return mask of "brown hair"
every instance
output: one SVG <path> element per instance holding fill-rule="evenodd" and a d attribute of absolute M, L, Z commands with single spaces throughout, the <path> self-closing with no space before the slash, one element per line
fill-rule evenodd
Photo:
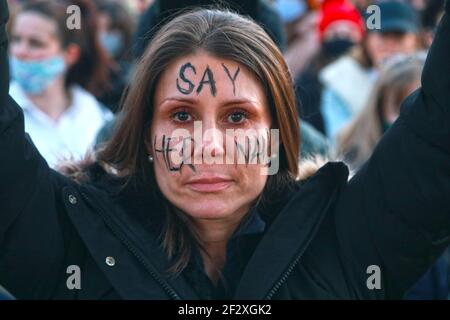
<path fill-rule="evenodd" d="M 67 86 L 74 84 L 78 84 L 96 96 L 109 89 L 108 76 L 108 58 L 107 54 L 101 46 L 98 40 L 97 27 L 97 16 L 96 9 L 92 2 L 87 0 L 49 0 L 35 2 L 25 5 L 16 15 L 25 12 L 34 12 L 48 17 L 56 22 L 58 35 L 63 48 L 67 48 L 70 44 L 75 44 L 79 46 L 81 53 L 77 62 L 68 70 L 65 81 Z M 67 9 L 71 5 L 75 5 L 79 7 L 81 12 L 81 29 L 69 29 L 66 24 L 68 16 Z"/>
<path fill-rule="evenodd" d="M 134 18 L 125 6 L 124 3 L 117 0 L 96 0 L 95 4 L 99 13 L 103 13 L 109 16 L 111 20 L 110 30 L 119 30 L 123 38 L 123 46 L 121 50 L 116 59 L 123 60 L 131 62 L 132 58 L 131 53 L 131 48 L 133 40 L 133 33 L 135 29 L 135 20 Z"/>
<path fill-rule="evenodd" d="M 278 128 L 280 133 L 279 171 L 276 175 L 270 176 L 259 201 L 271 201 L 291 187 L 298 171 L 300 136 L 297 112 L 291 76 L 281 53 L 269 36 L 253 21 L 231 12 L 214 9 L 202 9 L 195 11 L 190 11 L 176 17 L 159 30 L 139 62 L 124 101 L 119 120 L 113 137 L 98 155 L 98 160 L 115 168 L 120 175 L 140 180 L 163 199 L 157 187 L 152 166 L 148 162 L 146 148 L 148 142 L 153 108 L 154 91 L 160 75 L 176 59 L 202 50 L 215 56 L 230 59 L 245 66 L 256 75 L 265 88 L 272 118 L 273 128 Z M 167 202 L 167 220 L 162 238 L 163 246 L 170 258 L 176 258 L 172 271 L 179 272 L 187 265 L 195 238 L 186 223 L 187 216 L 178 214 Z"/>
<path fill-rule="evenodd" d="M 342 131 L 337 138 L 337 153 L 338 157 L 343 159 L 352 169 L 356 169 L 366 161 L 370 156 L 373 150 L 383 134 L 383 106 L 396 106 L 400 107 L 401 102 L 405 99 L 408 94 L 408 89 L 414 82 L 419 80 L 425 60 L 424 54 L 419 53 L 417 54 L 396 56 L 387 61 L 382 68 L 380 75 L 375 85 L 368 102 L 355 119 L 346 127 Z"/>

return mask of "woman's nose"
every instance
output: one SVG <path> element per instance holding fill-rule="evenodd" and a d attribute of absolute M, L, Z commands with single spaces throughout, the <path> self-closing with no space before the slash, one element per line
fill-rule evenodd
<path fill-rule="evenodd" d="M 213 163 L 215 159 L 211 159 L 208 157 L 214 158 L 221 157 L 225 154 L 224 143 L 224 135 L 220 129 L 214 121 L 203 121 L 202 124 L 203 128 L 202 129 L 203 132 L 202 137 L 201 150 L 203 162 L 207 163 Z"/>

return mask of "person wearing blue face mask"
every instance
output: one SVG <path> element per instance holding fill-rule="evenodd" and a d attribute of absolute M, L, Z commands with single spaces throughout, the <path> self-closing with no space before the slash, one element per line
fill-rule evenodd
<path fill-rule="evenodd" d="M 14 56 L 11 59 L 11 69 L 13 78 L 28 95 L 40 95 L 59 77 L 63 74 L 66 68 L 66 63 L 62 55 L 56 55 L 40 60 L 22 60 Z"/>
<path fill-rule="evenodd" d="M 106 92 L 97 98 L 112 111 L 117 112 L 120 100 L 125 89 L 129 82 L 129 76 L 133 66 L 132 47 L 132 41 L 135 28 L 135 19 L 130 12 L 124 3 L 116 0 L 96 0 L 95 3 L 98 13 L 98 31 L 99 41 L 101 45 L 107 52 L 111 59 L 110 70 L 110 80 L 111 88 Z"/>
<path fill-rule="evenodd" d="M 98 131 L 106 121 L 112 118 L 112 114 L 93 97 L 108 89 L 107 56 L 98 42 L 94 15 L 84 15 L 81 20 L 82 24 L 79 30 L 66 27 L 68 2 L 61 0 L 40 2 L 24 6 L 13 20 L 10 50 L 10 65 L 12 80 L 10 94 L 19 102 L 24 111 L 25 129 L 30 135 L 33 141 L 50 166 L 54 166 L 63 158 L 81 158 L 91 146 Z M 90 2 L 80 0 L 70 4 L 79 5 L 83 13 L 95 12 Z"/>

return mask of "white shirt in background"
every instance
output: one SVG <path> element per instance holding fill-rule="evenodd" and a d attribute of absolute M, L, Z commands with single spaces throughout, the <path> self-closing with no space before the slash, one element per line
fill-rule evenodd
<path fill-rule="evenodd" d="M 93 147 L 97 133 L 107 121 L 113 118 L 113 114 L 96 100 L 94 96 L 79 86 L 73 86 L 70 88 L 72 100 L 72 104 L 66 109 L 57 122 L 51 119 L 31 102 L 21 88 L 16 82 L 12 82 L 10 89 L 10 94 L 23 109 L 25 122 L 25 131 L 29 134 L 35 145 L 41 154 L 47 161 L 50 167 L 54 167 L 60 159 L 73 157 L 76 160 L 82 158 L 87 151 Z"/>

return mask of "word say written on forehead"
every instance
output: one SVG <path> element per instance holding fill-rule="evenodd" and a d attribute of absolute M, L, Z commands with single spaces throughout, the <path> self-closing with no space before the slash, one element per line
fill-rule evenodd
<path fill-rule="evenodd" d="M 195 85 L 192 81 L 187 78 L 186 72 L 190 70 L 195 74 L 197 74 L 196 68 L 189 62 L 184 64 L 180 67 L 179 74 L 179 78 L 176 79 L 176 85 L 179 92 L 185 95 L 191 94 L 195 89 Z M 213 73 L 208 65 L 204 71 L 200 82 L 197 87 L 196 92 L 198 96 L 202 90 L 205 85 L 209 85 L 212 96 L 216 96 L 217 90 L 216 84 Z M 231 72 L 227 66 L 222 62 L 222 67 L 224 71 L 230 80 L 233 86 L 233 93 L 235 96 L 235 83 L 236 79 L 240 72 L 239 65 L 234 72 Z"/>

